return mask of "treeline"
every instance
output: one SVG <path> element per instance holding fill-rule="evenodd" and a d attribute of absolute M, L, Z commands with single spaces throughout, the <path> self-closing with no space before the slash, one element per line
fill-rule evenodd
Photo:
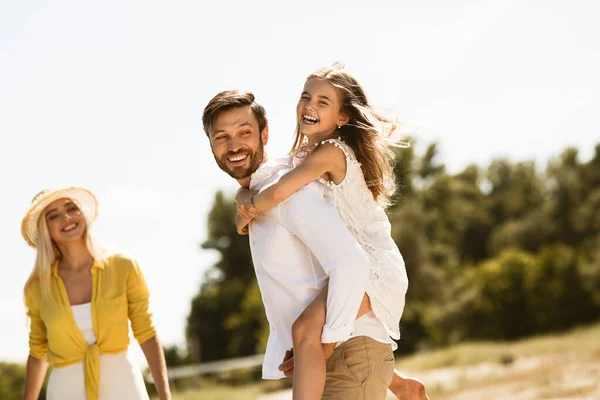
<path fill-rule="evenodd" d="M 23 393 L 25 385 L 25 366 L 21 364 L 15 363 L 0 362 L 0 400 L 21 400 L 23 397 Z M 41 400 L 46 400 L 45 391 L 45 383 L 39 398 Z"/>
<path fill-rule="evenodd" d="M 437 158 L 436 144 L 430 144 L 424 154 L 416 155 L 413 148 L 397 150 L 395 172 L 398 188 L 394 203 L 388 210 L 392 226 L 392 235 L 404 257 L 410 282 L 405 312 L 401 322 L 402 339 L 399 343 L 399 353 L 409 353 L 424 347 L 446 345 L 467 339 L 514 339 L 535 334 L 561 330 L 598 319 L 600 314 L 600 143 L 590 161 L 580 161 L 577 149 L 568 148 L 542 168 L 529 161 L 515 163 L 501 159 L 494 160 L 486 168 L 471 164 L 459 173 L 450 174 Z M 205 361 L 254 354 L 264 350 L 268 330 L 260 295 L 254 275 L 247 236 L 238 235 L 233 224 L 235 207 L 231 197 L 218 192 L 208 218 L 208 239 L 201 248 L 217 251 L 221 259 L 206 274 L 197 296 L 193 299 L 187 326 L 189 356 L 172 362 Z"/>

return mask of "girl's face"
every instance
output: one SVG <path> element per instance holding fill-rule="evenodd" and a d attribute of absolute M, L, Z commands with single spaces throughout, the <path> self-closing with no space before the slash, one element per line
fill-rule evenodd
<path fill-rule="evenodd" d="M 349 119 L 347 115 L 341 111 L 341 103 L 333 85 L 326 80 L 311 78 L 306 82 L 297 106 L 297 120 L 302 134 L 308 136 L 310 142 L 313 143 L 323 140 L 335 133 L 337 127 L 347 124 Z"/>
<path fill-rule="evenodd" d="M 54 201 L 46 207 L 40 218 L 46 218 L 46 221 L 51 239 L 58 245 L 65 244 L 82 239 L 86 229 L 86 222 L 84 216 L 76 205 L 69 198 L 65 198 Z"/>

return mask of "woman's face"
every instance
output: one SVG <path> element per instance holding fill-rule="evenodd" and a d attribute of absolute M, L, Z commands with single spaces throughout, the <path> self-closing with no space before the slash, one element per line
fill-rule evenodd
<path fill-rule="evenodd" d="M 82 213 L 76 205 L 69 198 L 64 198 L 55 201 L 46 207 L 41 217 L 45 217 L 51 239 L 58 245 L 70 243 L 82 239 L 86 229 L 86 222 Z"/>

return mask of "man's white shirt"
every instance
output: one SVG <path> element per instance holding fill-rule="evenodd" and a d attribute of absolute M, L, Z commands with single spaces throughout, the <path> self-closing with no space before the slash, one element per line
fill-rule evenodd
<path fill-rule="evenodd" d="M 279 379 L 285 377 L 278 368 L 287 350 L 292 348 L 291 327 L 295 320 L 328 283 L 331 276 L 327 302 L 327 316 L 322 335 L 322 343 L 342 342 L 357 336 L 368 336 L 378 341 L 396 346 L 379 320 L 371 312 L 355 321 L 356 315 L 364 294 L 369 273 L 368 260 L 363 250 L 343 223 L 334 204 L 323 196 L 323 187 L 314 182 L 301 189 L 285 201 L 272 209 L 262 213 L 250 224 L 249 235 L 254 267 L 270 327 L 269 337 L 263 365 L 263 379 Z M 278 181 L 280 177 L 289 171 L 290 157 L 284 157 L 263 164 L 251 177 L 250 190 L 261 190 Z"/>

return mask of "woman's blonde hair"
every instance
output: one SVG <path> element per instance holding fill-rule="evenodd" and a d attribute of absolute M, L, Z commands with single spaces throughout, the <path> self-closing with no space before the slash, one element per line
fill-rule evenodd
<path fill-rule="evenodd" d="M 42 297 L 43 300 L 48 301 L 51 295 L 50 286 L 52 265 L 62 257 L 59 249 L 50 236 L 46 220 L 43 212 L 38 219 L 37 225 L 39 234 L 39 238 L 37 244 L 37 251 L 36 258 L 33 269 L 24 287 L 24 295 L 26 296 L 28 288 L 34 281 L 39 280 Z M 87 249 L 94 260 L 101 261 L 106 258 L 106 251 L 95 241 L 90 229 L 91 222 L 86 217 L 86 228 L 84 234 L 84 238 Z M 81 207 L 75 199 L 71 199 L 80 209 Z"/>
<path fill-rule="evenodd" d="M 343 64 L 335 63 L 330 67 L 322 68 L 309 75 L 305 80 L 317 79 L 329 82 L 335 89 L 341 104 L 341 111 L 347 114 L 350 119 L 348 123 L 340 127 L 336 133 L 354 152 L 357 159 L 361 164 L 364 178 L 374 198 L 382 207 L 390 206 L 390 198 L 394 193 L 396 189 L 392 163 L 394 155 L 389 146 L 404 147 L 410 147 L 406 141 L 398 139 L 392 139 L 392 135 L 397 131 L 397 124 L 376 112 L 370 104 L 363 88 L 353 76 L 345 70 Z M 301 133 L 299 123 L 296 129 L 295 141 L 292 150 L 292 154 L 299 150 L 305 138 Z"/>

